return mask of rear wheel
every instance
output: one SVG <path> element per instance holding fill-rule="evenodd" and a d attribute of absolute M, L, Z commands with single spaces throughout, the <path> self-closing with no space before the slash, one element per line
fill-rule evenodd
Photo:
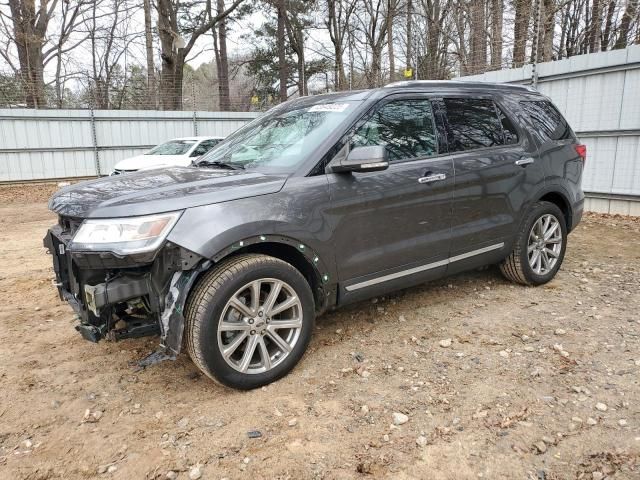
<path fill-rule="evenodd" d="M 309 284 L 296 268 L 281 260 L 264 255 L 247 254 L 232 258 L 206 274 L 194 289 L 189 298 L 185 312 L 187 349 L 194 363 L 211 378 L 233 388 L 246 389 L 256 388 L 274 381 L 288 373 L 302 357 L 311 337 L 315 315 L 314 301 Z"/>
<path fill-rule="evenodd" d="M 512 253 L 500 264 L 501 271 L 506 278 L 520 284 L 529 285 L 540 285 L 548 282 L 555 276 L 561 265 L 565 254 L 567 235 L 566 222 L 561 210 L 553 203 L 542 201 L 534 204 L 526 218 L 520 231 L 517 236 Z"/>

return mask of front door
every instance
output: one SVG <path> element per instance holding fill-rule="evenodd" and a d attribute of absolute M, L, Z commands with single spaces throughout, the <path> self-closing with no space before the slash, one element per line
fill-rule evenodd
<path fill-rule="evenodd" d="M 343 296 L 361 297 L 392 289 L 397 286 L 420 282 L 444 274 L 449 250 L 451 214 L 454 180 L 453 162 L 448 156 L 439 154 L 433 109 L 428 96 L 390 96 L 383 101 L 349 133 L 346 148 L 373 145 L 386 145 L 391 166 L 385 171 L 366 173 L 328 173 L 331 199 L 331 216 L 335 222 L 334 239 L 335 256 L 340 283 L 344 289 Z"/>

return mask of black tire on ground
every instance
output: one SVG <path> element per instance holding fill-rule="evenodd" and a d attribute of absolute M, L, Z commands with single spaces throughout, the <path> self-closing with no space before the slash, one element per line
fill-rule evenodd
<path fill-rule="evenodd" d="M 507 279 L 523 285 L 534 286 L 545 284 L 554 278 L 562 263 L 565 254 L 567 242 L 567 231 L 566 220 L 562 212 L 559 207 L 552 203 L 544 201 L 540 201 L 533 204 L 524 221 L 514 243 L 513 249 L 511 253 L 507 258 L 503 260 L 499 266 L 502 273 Z M 556 263 L 552 269 L 545 274 L 537 274 L 530 265 L 527 251 L 529 235 L 534 225 L 540 218 L 546 214 L 550 214 L 554 216 L 559 220 L 562 236 L 562 246 Z"/>
<path fill-rule="evenodd" d="M 195 365 L 204 373 L 215 381 L 229 387 L 246 390 L 263 386 L 279 379 L 291 371 L 303 356 L 312 335 L 315 319 L 315 306 L 312 292 L 308 282 L 298 270 L 288 263 L 279 259 L 265 255 L 253 254 L 241 254 L 223 261 L 202 276 L 189 295 L 185 309 L 185 334 L 187 351 Z M 302 309 L 302 327 L 297 341 L 286 358 L 270 370 L 260 373 L 243 373 L 230 366 L 223 357 L 218 344 L 218 334 L 219 320 L 228 301 L 240 288 L 257 279 L 275 279 L 283 281 L 294 290 L 300 301 Z"/>

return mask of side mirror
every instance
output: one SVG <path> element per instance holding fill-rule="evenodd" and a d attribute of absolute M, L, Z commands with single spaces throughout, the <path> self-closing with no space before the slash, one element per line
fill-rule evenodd
<path fill-rule="evenodd" d="M 357 147 L 350 151 L 348 155 L 335 164 L 329 167 L 331 173 L 359 172 L 370 172 L 379 171 L 387 169 L 389 165 L 388 158 L 388 153 L 385 146 L 363 146 Z"/>

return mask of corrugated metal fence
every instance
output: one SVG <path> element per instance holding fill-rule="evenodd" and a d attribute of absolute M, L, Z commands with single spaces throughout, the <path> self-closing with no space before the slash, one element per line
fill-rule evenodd
<path fill-rule="evenodd" d="M 0 109 L 0 181 L 15 181 L 92 176 L 109 173 L 117 161 L 142 153 L 155 145 L 176 137 L 199 135 L 226 136 L 260 114 L 251 112 L 105 111 L 75 110 L 44 110 Z"/>
<path fill-rule="evenodd" d="M 588 156 L 583 181 L 583 188 L 588 195 L 587 207 L 591 210 L 640 215 L 640 139 L 640 44 L 626 49 L 578 56 L 564 60 L 542 63 L 537 66 L 538 76 L 538 90 L 551 98 L 567 119 L 580 138 L 588 146 Z M 521 68 L 490 72 L 480 75 L 463 77 L 459 80 L 470 80 L 530 84 L 532 76 L 531 64 Z"/>
<path fill-rule="evenodd" d="M 175 137 L 195 135 L 227 135 L 260 114 L 227 112 L 106 111 L 74 110 L 0 110 L 0 181 L 14 181 L 86 176 L 108 173 L 117 161 L 140 153 L 154 145 Z M 565 60 L 543 63 L 537 66 L 539 90 L 550 97 L 567 118 L 584 143 L 589 147 L 583 186 L 590 198 L 586 206 L 592 210 L 640 214 L 640 44 L 626 49 L 572 57 Z M 531 84 L 532 65 L 521 68 L 491 72 L 462 79 Z"/>

